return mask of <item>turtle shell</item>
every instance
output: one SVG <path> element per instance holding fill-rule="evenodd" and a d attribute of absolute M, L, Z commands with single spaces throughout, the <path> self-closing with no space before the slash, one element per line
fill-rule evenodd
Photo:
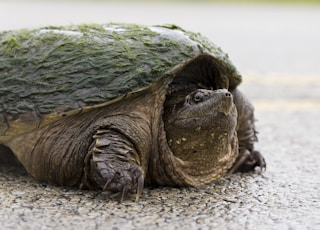
<path fill-rule="evenodd" d="M 223 66 L 230 83 L 230 88 L 235 88 L 241 81 L 241 77 L 226 55 L 221 49 L 199 34 L 186 31 L 174 25 L 154 26 L 144 26 L 129 24 L 98 24 L 61 27 L 46 27 L 38 29 L 29 30 L 7 31 L 0 33 L 0 141 L 4 141 L 12 136 L 24 133 L 45 125 L 58 119 L 118 101 L 124 96 L 147 88 L 167 76 L 173 76 L 176 69 L 202 55 L 210 56 Z"/>

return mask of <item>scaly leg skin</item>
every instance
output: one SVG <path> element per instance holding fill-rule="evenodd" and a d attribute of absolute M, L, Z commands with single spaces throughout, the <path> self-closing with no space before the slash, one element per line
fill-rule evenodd
<path fill-rule="evenodd" d="M 257 132 L 255 128 L 254 109 L 252 105 L 244 96 L 239 90 L 234 90 L 233 93 L 234 98 L 234 102 L 237 108 L 238 116 L 237 132 L 239 144 L 239 155 L 234 165 L 229 171 L 232 173 L 237 172 L 247 172 L 255 170 L 256 167 L 259 167 L 261 172 L 265 171 L 266 167 L 266 162 L 262 154 L 258 151 L 254 150 L 254 143 L 258 140 L 257 136 Z"/>
<path fill-rule="evenodd" d="M 138 201 L 143 189 L 144 183 L 144 171 L 139 165 L 140 163 L 139 156 L 134 146 L 125 136 L 114 130 L 102 129 L 97 131 L 93 137 L 94 141 L 91 146 L 85 161 L 87 162 L 85 170 L 85 180 L 88 180 L 92 181 L 105 191 L 111 191 L 120 195 L 120 203 L 130 193 L 136 192 L 136 201 Z"/>

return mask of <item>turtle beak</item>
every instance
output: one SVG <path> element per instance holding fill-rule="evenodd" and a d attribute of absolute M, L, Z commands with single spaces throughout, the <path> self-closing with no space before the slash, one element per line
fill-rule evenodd
<path fill-rule="evenodd" d="M 228 116 L 230 114 L 234 116 L 236 115 L 236 111 L 235 106 L 233 102 L 233 97 L 231 93 L 229 92 L 225 92 L 224 95 L 223 99 L 222 97 L 223 103 L 221 105 L 220 112 L 221 112 L 226 116 Z"/>

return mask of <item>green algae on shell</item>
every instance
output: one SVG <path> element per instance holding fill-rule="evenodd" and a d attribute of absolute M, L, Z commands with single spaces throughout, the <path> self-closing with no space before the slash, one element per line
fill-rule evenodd
<path fill-rule="evenodd" d="M 199 34 L 187 31 L 173 25 L 155 26 L 144 26 L 129 24 L 106 24 L 100 25 L 90 24 L 77 26 L 53 27 L 54 26 L 30 30 L 5 31 L 0 33 L 0 141 L 12 136 L 23 133 L 70 115 L 112 103 L 126 95 L 145 89 L 167 76 L 172 76 L 175 69 L 200 55 L 209 55 L 225 67 L 231 87 L 235 88 L 241 81 L 241 77 L 226 55 L 221 49 Z"/>

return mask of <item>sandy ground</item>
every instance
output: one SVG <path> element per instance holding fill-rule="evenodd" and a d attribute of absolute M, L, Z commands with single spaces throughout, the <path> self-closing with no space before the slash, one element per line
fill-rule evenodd
<path fill-rule="evenodd" d="M 257 146 L 264 154 L 268 164 L 267 171 L 262 175 L 253 173 L 228 175 L 212 185 L 200 189 L 190 188 L 146 188 L 139 203 L 130 198 L 121 204 L 104 193 L 97 191 L 85 191 L 49 185 L 36 181 L 17 168 L 0 167 L 0 229 L 198 229 L 320 229 L 320 169 L 320 128 L 320 93 L 319 44 L 319 27 L 320 20 L 319 7 L 291 7 L 259 6 L 217 5 L 211 6 L 210 11 L 208 5 L 171 6 L 165 5 L 138 5 L 130 4 L 126 6 L 119 4 L 89 6 L 83 3 L 72 8 L 72 3 L 62 5 L 51 3 L 49 5 L 36 3 L 8 3 L 0 2 L 1 20 L 0 30 L 51 24 L 63 24 L 84 22 L 121 21 L 129 21 L 147 24 L 160 24 L 170 21 L 207 35 L 214 41 L 228 51 L 235 63 L 245 75 L 241 88 L 253 102 L 256 108 L 260 141 Z M 202 26 L 203 20 L 209 21 L 214 29 L 215 33 Z M 194 15 L 199 20 L 187 21 L 185 14 Z M 129 15 L 134 7 L 136 13 Z M 248 25 L 245 31 L 242 25 Z M 259 29 L 263 25 L 265 30 Z"/>

